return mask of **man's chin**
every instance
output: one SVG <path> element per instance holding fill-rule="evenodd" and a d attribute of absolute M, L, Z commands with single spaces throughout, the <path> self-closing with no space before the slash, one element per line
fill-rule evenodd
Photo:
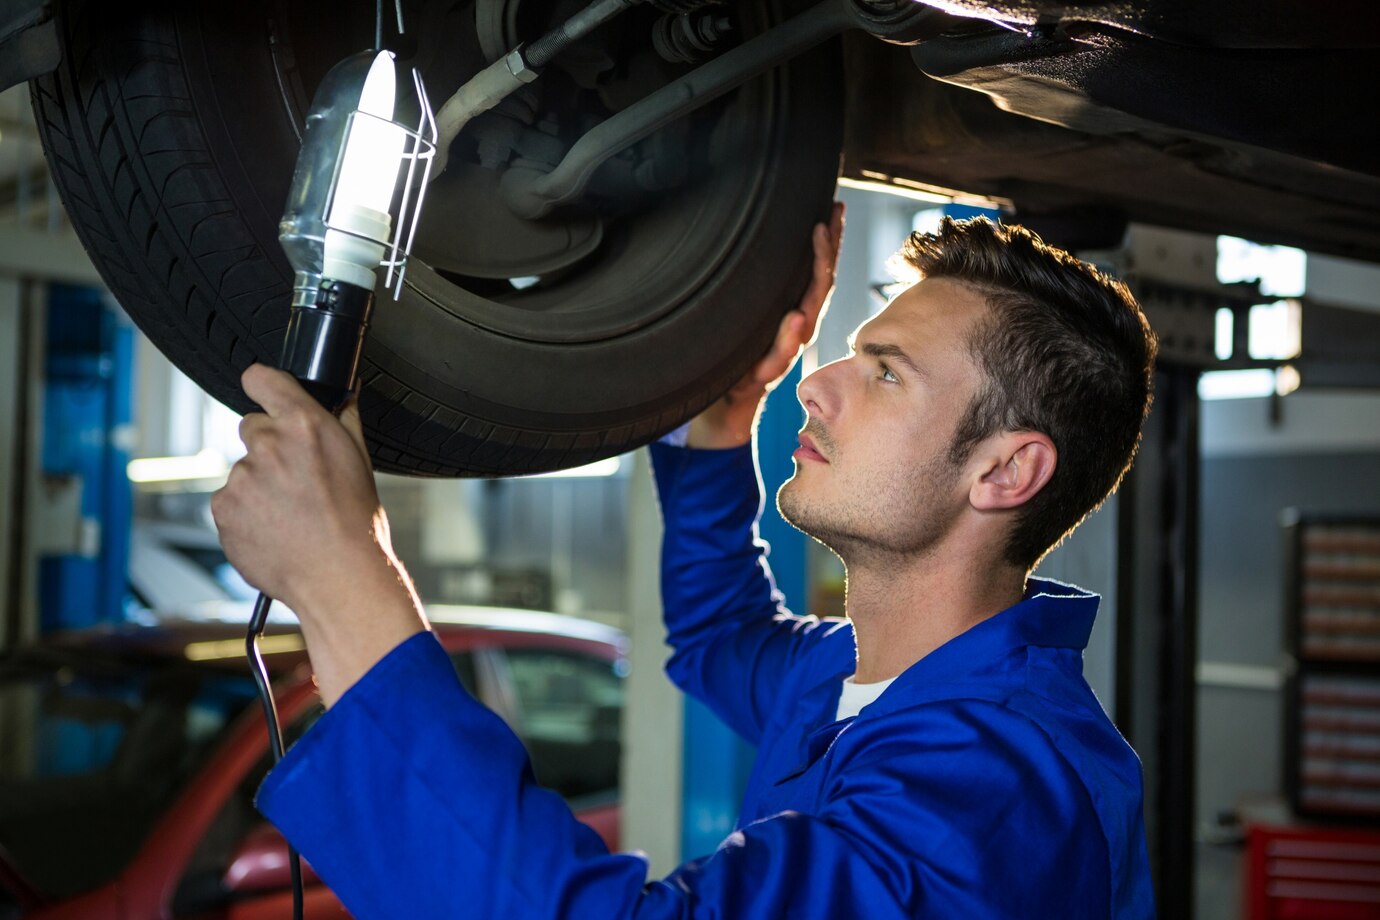
<path fill-rule="evenodd" d="M 785 481 L 778 491 L 776 498 L 777 509 L 782 518 L 793 527 L 810 536 L 814 537 L 816 528 L 812 526 L 809 503 L 805 496 L 801 494 L 803 489 L 796 476 Z"/>

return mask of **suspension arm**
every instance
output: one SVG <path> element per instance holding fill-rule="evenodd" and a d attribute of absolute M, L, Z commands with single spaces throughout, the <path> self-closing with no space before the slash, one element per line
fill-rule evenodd
<path fill-rule="evenodd" d="M 500 189 L 513 212 L 525 218 L 539 218 L 558 207 L 579 199 L 597 168 L 610 157 L 667 124 L 735 88 L 759 74 L 859 24 L 852 12 L 852 0 L 824 0 L 816 5 L 693 70 L 602 122 L 579 139 L 551 172 L 515 167 L 505 172 Z"/>

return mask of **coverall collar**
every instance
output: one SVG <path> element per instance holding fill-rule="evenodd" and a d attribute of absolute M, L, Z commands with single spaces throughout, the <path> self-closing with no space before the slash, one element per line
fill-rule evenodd
<path fill-rule="evenodd" d="M 853 671 L 855 660 L 851 658 L 845 667 L 832 669 L 799 699 L 798 705 L 807 710 L 818 710 L 823 720 L 803 737 L 798 761 L 777 782 L 796 776 L 820 757 L 854 719 L 875 719 L 931 700 L 951 697 L 957 684 L 992 684 L 993 668 L 1001 668 L 1013 653 L 1028 647 L 1086 649 L 1101 597 L 1082 588 L 1048 579 L 1029 578 L 1023 600 L 954 637 L 903 671 L 877 699 L 865 707 L 858 716 L 836 721 L 826 714 L 836 710 L 843 679 Z"/>
<path fill-rule="evenodd" d="M 1098 595 L 1075 586 L 1048 579 L 1029 578 L 1021 601 L 956 636 L 909 667 L 871 704 L 864 709 L 859 718 L 883 715 L 923 701 L 939 688 L 971 680 L 980 681 L 1013 652 L 1026 647 L 1063 648 L 1081 651 L 1087 647 L 1100 599 Z"/>

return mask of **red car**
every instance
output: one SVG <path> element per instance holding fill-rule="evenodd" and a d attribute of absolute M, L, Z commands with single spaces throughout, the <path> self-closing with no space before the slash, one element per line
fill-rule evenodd
<path fill-rule="evenodd" d="M 57 636 L 0 658 L 0 919 L 147 920 L 172 917 L 205 920 L 290 916 L 291 895 L 284 840 L 253 810 L 252 797 L 270 762 L 264 721 L 244 655 L 243 625 L 223 622 L 177 622 L 104 628 Z M 612 627 L 552 614 L 479 608 L 437 607 L 428 613 L 465 686 L 512 725 L 528 747 L 538 780 L 563 794 L 579 817 L 617 848 L 619 731 L 626 667 L 624 637 Z M 289 746 L 322 713 L 296 628 L 271 626 L 262 643 Z M 346 916 L 330 891 L 305 866 L 307 917 Z"/>

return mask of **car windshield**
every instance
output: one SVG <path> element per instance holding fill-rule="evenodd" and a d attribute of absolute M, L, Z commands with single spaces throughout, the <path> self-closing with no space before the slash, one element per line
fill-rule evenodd
<path fill-rule="evenodd" d="M 162 811 L 211 751 L 230 721 L 255 697 L 250 677 L 196 668 L 182 662 L 143 666 L 92 659 L 67 653 L 59 655 L 32 653 L 0 660 L 0 843 L 21 875 L 41 891 L 62 899 L 110 882 L 135 853 Z"/>

